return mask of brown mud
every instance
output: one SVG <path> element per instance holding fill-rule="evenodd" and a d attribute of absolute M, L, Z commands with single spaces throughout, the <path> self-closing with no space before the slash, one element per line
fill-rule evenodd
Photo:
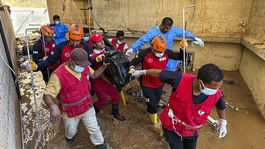
<path fill-rule="evenodd" d="M 226 83 L 223 83 L 222 89 L 224 93 L 224 98 L 227 104 L 226 117 L 228 123 L 227 128 L 229 133 L 222 139 L 218 139 L 218 134 L 213 131 L 210 124 L 208 122 L 199 132 L 199 138 L 197 144 L 198 149 L 265 149 L 265 121 L 257 110 L 254 100 L 250 92 L 239 73 L 240 72 L 224 72 Z M 123 122 L 118 121 L 111 116 L 111 105 L 109 101 L 106 107 L 97 114 L 98 121 L 109 149 L 169 149 L 169 147 L 163 136 L 161 137 L 153 130 L 146 112 L 146 106 L 143 99 L 139 96 L 139 84 L 137 79 L 129 84 L 123 89 L 128 104 L 126 108 L 120 101 L 120 112 L 127 120 Z M 64 130 L 62 122 L 58 125 L 55 126 L 49 122 L 49 111 L 42 100 L 42 91 L 45 86 L 40 72 L 35 73 L 35 82 L 40 118 L 41 126 L 43 135 L 39 143 L 39 148 L 50 149 L 92 149 L 94 148 L 90 141 L 88 133 L 81 122 L 79 126 L 75 141 L 69 144 L 65 141 L 64 134 Z M 26 147 L 30 149 L 34 147 L 37 136 L 37 130 L 35 118 L 34 100 L 33 99 L 31 86 L 29 85 L 30 79 L 30 74 L 20 69 L 21 91 L 23 96 L 22 103 L 25 140 Z M 211 115 L 215 120 L 217 116 L 215 109 L 213 109 Z M 95 95 L 92 100 L 97 101 Z M 158 111 L 162 112 L 162 106 Z M 170 92 L 170 88 L 166 91 Z M 228 84 L 232 82 L 234 84 Z"/>

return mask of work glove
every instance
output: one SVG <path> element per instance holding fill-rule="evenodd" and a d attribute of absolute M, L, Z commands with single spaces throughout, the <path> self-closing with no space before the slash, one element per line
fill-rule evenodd
<path fill-rule="evenodd" d="M 227 133 L 226 124 L 227 126 L 227 121 L 224 119 L 220 119 L 219 122 L 219 138 L 223 138 Z"/>
<path fill-rule="evenodd" d="M 131 48 L 128 50 L 127 50 L 125 55 L 129 57 L 133 52 L 133 49 Z"/>
<path fill-rule="evenodd" d="M 142 76 L 140 75 L 145 75 L 146 74 L 146 70 L 135 70 L 133 74 L 132 72 L 132 76 L 137 77 Z"/>
<path fill-rule="evenodd" d="M 180 43 L 180 48 L 183 49 L 185 48 L 185 50 L 188 46 L 187 40 L 182 39 Z"/>
<path fill-rule="evenodd" d="M 134 66 L 130 66 L 129 70 L 130 68 L 129 73 L 132 74 L 135 72 L 135 67 Z"/>
<path fill-rule="evenodd" d="M 50 108 L 50 121 L 55 124 L 58 124 L 60 121 L 61 111 L 60 113 L 59 107 L 55 104 L 53 105 L 51 105 Z"/>
<path fill-rule="evenodd" d="M 104 54 L 102 54 L 96 57 L 96 61 L 99 62 L 103 61 L 104 57 L 105 57 Z"/>
<path fill-rule="evenodd" d="M 199 38 L 195 37 L 195 41 L 191 42 L 197 45 L 200 45 L 202 48 L 204 46 L 204 42 Z"/>
<path fill-rule="evenodd" d="M 36 70 L 38 66 L 37 65 L 34 61 L 29 61 L 26 67 L 28 70 L 32 70 L 32 71 Z"/>

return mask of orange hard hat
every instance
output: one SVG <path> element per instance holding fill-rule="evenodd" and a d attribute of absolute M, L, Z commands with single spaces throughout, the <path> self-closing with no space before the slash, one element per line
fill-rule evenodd
<path fill-rule="evenodd" d="M 47 25 L 43 25 L 40 30 L 40 33 L 43 33 L 44 36 L 48 36 L 53 37 L 54 35 L 54 31 L 51 27 Z"/>
<path fill-rule="evenodd" d="M 83 39 L 84 35 L 83 29 L 81 25 L 77 24 L 73 24 L 70 28 L 68 32 L 69 36 L 69 38 L 71 38 L 73 40 L 79 40 Z"/>
<path fill-rule="evenodd" d="M 160 52 L 164 52 L 167 48 L 167 43 L 166 39 L 162 36 L 159 35 L 159 36 L 154 37 L 151 43 L 153 48 L 155 49 L 153 50 Z"/>

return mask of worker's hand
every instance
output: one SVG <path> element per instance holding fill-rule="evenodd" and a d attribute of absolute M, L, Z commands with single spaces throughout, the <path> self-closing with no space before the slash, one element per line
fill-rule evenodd
<path fill-rule="evenodd" d="M 137 77 L 142 76 L 140 75 L 145 75 L 146 74 L 146 70 L 135 70 L 133 74 L 132 72 L 132 76 Z"/>
<path fill-rule="evenodd" d="M 28 70 L 32 70 L 33 71 L 37 69 L 37 64 L 33 61 L 29 61 L 26 67 Z"/>
<path fill-rule="evenodd" d="M 104 69 L 108 68 L 106 67 L 111 63 L 106 63 L 104 61 L 101 67 Z"/>
<path fill-rule="evenodd" d="M 226 124 L 227 126 L 227 121 L 224 119 L 220 119 L 219 122 L 219 138 L 223 138 L 227 133 Z"/>
<path fill-rule="evenodd" d="M 194 44 L 199 45 L 202 47 L 204 46 L 204 42 L 199 38 L 195 37 L 195 41 L 193 41 Z"/>
<path fill-rule="evenodd" d="M 104 54 L 102 54 L 96 57 L 96 61 L 99 62 L 103 61 L 104 57 L 105 57 Z"/>
<path fill-rule="evenodd" d="M 57 124 L 59 123 L 60 119 L 61 113 L 59 109 L 58 105 L 54 104 L 55 105 L 51 105 L 50 108 L 50 119 L 52 123 Z"/>
<path fill-rule="evenodd" d="M 185 39 L 181 40 L 180 44 L 180 48 L 183 49 L 185 48 L 185 50 L 188 46 L 187 40 L 183 40 Z"/>
<path fill-rule="evenodd" d="M 129 73 L 132 74 L 135 72 L 135 67 L 134 66 L 130 66 L 129 70 L 130 68 Z"/>
<path fill-rule="evenodd" d="M 133 49 L 131 48 L 127 50 L 125 55 L 129 57 L 133 52 Z"/>
<path fill-rule="evenodd" d="M 48 57 L 49 56 L 45 56 L 44 58 L 43 56 L 43 61 L 47 59 Z"/>

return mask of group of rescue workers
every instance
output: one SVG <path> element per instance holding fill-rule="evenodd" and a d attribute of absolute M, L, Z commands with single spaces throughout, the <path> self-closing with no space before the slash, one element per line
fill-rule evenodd
<path fill-rule="evenodd" d="M 204 65 L 200 68 L 197 76 L 183 73 L 175 70 L 179 61 L 183 60 L 183 49 L 188 47 L 187 40 L 180 41 L 180 52 L 173 52 L 172 48 L 174 37 L 183 37 L 183 30 L 173 25 L 173 21 L 170 17 L 165 17 L 160 25 L 154 27 L 134 43 L 130 49 L 124 41 L 124 31 L 118 31 L 115 38 L 107 40 L 113 45 L 114 49 L 118 50 L 128 56 L 139 49 L 146 43 L 150 42 L 150 47 L 140 52 L 130 63 L 129 73 L 136 77 L 141 76 L 140 82 L 142 90 L 146 100 L 147 108 L 147 113 L 150 118 L 152 125 L 157 125 L 161 122 L 166 140 L 172 149 L 195 149 L 198 136 L 198 131 L 206 122 L 212 108 L 215 106 L 219 117 L 219 138 L 224 137 L 227 132 L 226 128 L 225 111 L 226 107 L 219 88 L 221 87 L 223 80 L 223 73 L 215 64 L 208 64 Z M 47 85 L 44 93 L 43 100 L 50 110 L 50 118 L 53 123 L 59 123 L 60 119 L 63 119 L 65 131 L 65 137 L 68 142 L 73 142 L 77 129 L 80 120 L 82 120 L 90 136 L 91 142 L 99 149 L 107 149 L 100 127 L 97 122 L 96 115 L 107 103 L 107 95 L 110 96 L 112 104 L 112 114 L 114 118 L 120 121 L 126 120 L 119 112 L 119 92 L 104 74 L 105 69 L 110 65 L 104 61 L 106 44 L 106 37 L 100 33 L 95 33 L 90 36 L 89 28 L 84 28 L 80 25 L 74 24 L 69 28 L 65 24 L 61 23 L 59 15 L 53 15 L 54 24 L 41 26 L 41 38 L 34 44 L 33 51 L 33 61 L 28 62 L 31 70 L 42 72 L 43 78 Z M 158 119 L 158 104 L 160 100 L 164 83 L 171 85 L 172 89 L 168 104 Z M 194 43 L 203 46 L 204 42 L 190 32 L 185 31 L 185 36 L 194 40 Z M 96 94 L 98 101 L 93 104 L 92 97 L 92 89 Z M 142 70 L 136 70 L 137 64 L 142 64 Z M 68 41 L 64 36 L 68 33 Z"/>

